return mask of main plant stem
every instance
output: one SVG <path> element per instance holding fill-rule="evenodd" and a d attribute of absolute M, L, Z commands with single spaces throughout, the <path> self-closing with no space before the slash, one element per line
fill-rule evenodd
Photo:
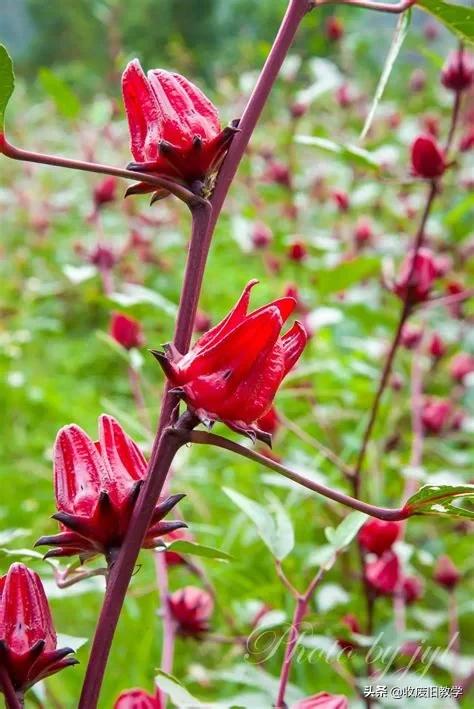
<path fill-rule="evenodd" d="M 23 705 L 23 701 L 20 701 L 15 691 L 6 668 L 0 664 L 0 687 L 4 695 L 6 705 L 6 709 L 22 709 Z"/>
<path fill-rule="evenodd" d="M 311 6 L 307 0 L 290 0 L 284 19 L 256 86 L 250 98 L 239 125 L 240 131 L 234 138 L 221 170 L 211 202 L 212 209 L 202 201 L 192 207 L 193 219 L 193 229 L 181 296 L 174 341 L 174 346 L 184 354 L 189 348 L 207 256 L 214 228 L 228 190 L 271 89 L 302 19 Z M 178 437 L 170 435 L 168 427 L 176 422 L 179 400 L 167 390 L 161 411 L 160 420 L 152 452 L 147 479 L 137 502 L 126 539 L 110 575 L 109 582 L 96 630 L 78 709 L 96 709 L 106 665 L 113 637 L 128 586 L 144 536 L 157 500 L 163 488 L 172 460 L 181 443 Z"/>

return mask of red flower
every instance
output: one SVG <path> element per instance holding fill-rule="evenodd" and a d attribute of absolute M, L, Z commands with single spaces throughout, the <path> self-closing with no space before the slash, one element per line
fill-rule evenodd
<path fill-rule="evenodd" d="M 168 601 L 170 611 L 177 625 L 178 632 L 182 635 L 198 637 L 208 631 L 210 617 L 213 611 L 214 603 L 212 597 L 208 592 L 193 586 L 187 586 L 175 592 L 169 596 Z"/>
<path fill-rule="evenodd" d="M 332 198 L 338 208 L 342 213 L 348 210 L 350 205 L 350 201 L 347 192 L 340 190 L 334 190 L 331 195 Z"/>
<path fill-rule="evenodd" d="M 385 552 L 381 557 L 372 562 L 366 564 L 365 574 L 368 582 L 374 591 L 382 595 L 392 595 L 396 590 L 400 581 L 400 568 L 398 558 L 394 552 L 390 550 Z"/>
<path fill-rule="evenodd" d="M 290 244 L 288 251 L 288 258 L 293 261 L 300 262 L 307 258 L 307 248 L 305 243 L 301 240 L 297 239 Z"/>
<path fill-rule="evenodd" d="M 264 177 L 265 180 L 272 183 L 279 184 L 280 186 L 290 188 L 291 184 L 291 175 L 288 166 L 281 162 L 277 161 L 272 158 L 268 162 Z"/>
<path fill-rule="evenodd" d="M 433 253 L 428 248 L 420 248 L 414 260 L 413 252 L 410 252 L 403 262 L 399 274 L 394 283 L 394 292 L 401 300 L 408 300 L 412 303 L 424 302 L 428 297 L 437 275 L 436 261 Z"/>
<path fill-rule="evenodd" d="M 331 41 L 339 41 L 343 37 L 344 33 L 344 28 L 343 24 L 341 20 L 335 16 L 332 16 L 327 19 L 325 27 L 326 33 L 327 38 Z"/>
<path fill-rule="evenodd" d="M 122 90 L 131 139 L 131 151 L 136 162 L 130 164 L 128 168 L 169 178 L 188 187 L 197 192 L 206 192 L 224 157 L 236 128 L 231 127 L 221 130 L 217 109 L 201 91 L 183 76 L 159 69 L 151 70 L 146 76 L 136 58 L 126 66 L 122 79 Z M 157 190 L 143 182 L 128 189 L 127 194 L 155 192 L 153 200 L 167 196 L 168 192 L 164 189 Z"/>
<path fill-rule="evenodd" d="M 263 222 L 257 222 L 254 226 L 251 236 L 253 246 L 257 249 L 263 249 L 267 247 L 271 242 L 273 238 L 272 230 Z"/>
<path fill-rule="evenodd" d="M 429 344 L 429 352 L 432 357 L 436 359 L 440 359 L 444 355 L 446 351 L 446 346 L 442 339 L 438 333 L 434 333 Z"/>
<path fill-rule="evenodd" d="M 251 288 L 258 282 L 254 280 L 249 282 L 238 302 L 224 320 L 199 338 L 190 351 L 184 357 L 171 345 L 167 346 L 164 352 L 153 352 L 178 393 L 201 420 L 208 425 L 217 420 L 222 421 L 234 430 L 245 433 L 252 438 L 258 437 L 267 442 L 269 437 L 252 425 L 267 412 L 283 379 L 299 359 L 307 340 L 306 332 L 300 323 L 296 322 L 286 334 L 281 337 L 281 329 L 296 305 L 293 298 L 281 298 L 247 314 Z"/>
<path fill-rule="evenodd" d="M 137 688 L 123 691 L 116 700 L 113 709 L 162 709 L 163 706 L 158 694 L 154 696 L 141 689 Z"/>
<path fill-rule="evenodd" d="M 99 419 L 99 441 L 94 443 L 78 425 L 69 425 L 59 431 L 54 447 L 54 476 L 57 513 L 52 517 L 60 523 L 61 533 L 40 538 L 36 545 L 49 545 L 56 547 L 46 553 L 45 557 L 73 556 L 77 554 L 85 560 L 103 552 L 109 562 L 123 542 L 138 494 L 146 476 L 147 463 L 136 444 L 128 437 L 115 419 L 103 414 Z M 156 508 L 143 544 L 146 549 L 158 546 L 159 537 L 186 525 L 181 521 L 162 522 L 163 518 L 184 495 L 174 495 L 160 501 Z"/>
<path fill-rule="evenodd" d="M 371 518 L 364 524 L 359 532 L 358 537 L 360 544 L 366 551 L 374 553 L 379 556 L 390 549 L 398 537 L 401 525 L 397 522 L 380 520 L 375 518 Z"/>
<path fill-rule="evenodd" d="M 322 692 L 300 700 L 292 705 L 291 709 L 348 709 L 349 706 L 347 698 L 342 695 L 333 695 L 326 692 Z"/>
<path fill-rule="evenodd" d="M 65 657 L 74 651 L 68 648 L 57 649 L 57 637 L 48 603 L 41 580 L 37 574 L 20 563 L 14 563 L 6 575 L 0 578 L 0 665 L 6 672 L 16 692 L 20 695 L 37 682 L 69 666 L 77 664 L 77 659 Z"/>
<path fill-rule="evenodd" d="M 415 349 L 420 343 L 423 336 L 423 331 L 421 327 L 413 326 L 408 323 L 403 326 L 401 337 L 401 345 L 410 350 Z"/>
<path fill-rule="evenodd" d="M 468 353 L 461 352 L 452 359 L 449 369 L 452 378 L 461 384 L 466 376 L 474 372 L 474 356 Z"/>
<path fill-rule="evenodd" d="M 87 257 L 89 262 L 95 266 L 100 271 L 110 271 L 116 264 L 118 260 L 117 256 L 113 249 L 107 245 L 97 244 L 89 253 Z"/>
<path fill-rule="evenodd" d="M 456 92 L 464 91 L 470 87 L 474 82 L 474 56 L 464 50 L 458 50 L 450 53 L 447 58 L 441 73 L 441 82 L 447 88 Z"/>
<path fill-rule="evenodd" d="M 448 556 L 441 556 L 438 560 L 434 573 L 434 579 L 438 584 L 451 591 L 456 587 L 461 577 L 461 574 L 452 561 Z"/>
<path fill-rule="evenodd" d="M 357 247 L 361 248 L 371 242 L 373 238 L 373 228 L 371 223 L 369 219 L 361 217 L 356 224 L 356 228 L 354 234 L 355 241 Z"/>
<path fill-rule="evenodd" d="M 451 403 L 449 400 L 434 397 L 426 399 L 423 405 L 421 416 L 422 423 L 426 431 L 430 433 L 437 434 L 447 428 L 453 417 L 453 408 Z"/>
<path fill-rule="evenodd" d="M 403 579 L 401 587 L 401 592 L 405 602 L 407 605 L 411 605 L 422 597 L 424 588 L 423 583 L 419 577 L 415 576 L 408 576 Z"/>
<path fill-rule="evenodd" d="M 435 139 L 430 135 L 420 135 L 414 141 L 411 148 L 411 161 L 413 174 L 420 177 L 428 179 L 433 179 L 442 175 L 446 168 L 445 158 L 443 151 L 438 145 Z"/>
<path fill-rule="evenodd" d="M 133 318 L 122 313 L 113 313 L 111 318 L 109 331 L 110 335 L 116 342 L 127 350 L 143 346 L 145 341 L 140 322 Z"/>
<path fill-rule="evenodd" d="M 94 203 L 97 210 L 105 204 L 112 202 L 116 199 L 117 178 L 113 176 L 106 176 L 99 184 L 95 186 L 93 191 Z"/>

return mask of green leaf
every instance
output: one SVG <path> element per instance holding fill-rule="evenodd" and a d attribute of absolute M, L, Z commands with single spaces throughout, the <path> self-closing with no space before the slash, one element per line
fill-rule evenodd
<path fill-rule="evenodd" d="M 198 700 L 183 687 L 176 678 L 160 670 L 155 677 L 155 681 L 158 687 L 169 696 L 174 704 L 182 709 L 188 709 L 202 707 L 205 705 Z"/>
<path fill-rule="evenodd" d="M 115 292 L 110 295 L 110 299 L 123 307 L 127 307 L 139 304 L 151 304 L 171 317 L 175 319 L 177 312 L 177 306 L 159 293 L 153 290 L 137 284 L 129 283 L 123 284 L 121 292 Z"/>
<path fill-rule="evenodd" d="M 331 542 L 336 551 L 341 551 L 351 543 L 368 517 L 366 514 L 358 511 L 354 511 L 347 516 L 338 526 L 334 531 Z"/>
<path fill-rule="evenodd" d="M 375 157 L 368 151 L 355 145 L 345 144 L 339 144 L 325 138 L 314 136 L 310 136 L 296 135 L 295 142 L 302 145 L 307 145 L 317 147 L 327 152 L 341 157 L 344 162 L 373 170 L 379 170 L 380 166 Z"/>
<path fill-rule="evenodd" d="M 225 552 L 210 546 L 198 544 L 187 540 L 176 540 L 167 545 L 166 546 L 166 551 L 172 551 L 178 553 L 184 553 L 202 557 L 225 561 L 229 561 L 233 559 L 233 557 Z"/>
<path fill-rule="evenodd" d="M 14 80 L 13 63 L 6 49 L 3 45 L 0 45 L 0 132 L 4 132 L 4 118 L 7 105 L 14 90 Z"/>
<path fill-rule="evenodd" d="M 66 83 L 58 76 L 50 70 L 46 68 L 42 68 L 39 72 L 39 80 L 43 89 L 50 97 L 54 102 L 58 111 L 64 118 L 73 119 L 79 115 L 81 108 L 81 103 L 77 97 Z"/>
<path fill-rule="evenodd" d="M 466 517 L 474 520 L 474 511 L 468 510 L 451 504 L 452 500 L 459 498 L 471 498 L 474 502 L 474 485 L 425 485 L 414 495 L 408 499 L 404 506 L 411 514 L 422 515 L 439 515 L 453 517 Z"/>
<path fill-rule="evenodd" d="M 294 538 L 292 526 L 290 521 L 280 504 L 275 504 L 275 498 L 270 502 L 275 512 L 275 517 L 263 506 L 238 492 L 228 488 L 222 488 L 226 495 L 246 514 L 256 527 L 259 535 L 270 551 L 275 558 L 281 561 L 291 552 L 294 544 Z"/>
<path fill-rule="evenodd" d="M 364 140 L 368 133 L 372 124 L 378 106 L 386 87 L 394 65 L 407 34 L 411 18 L 411 10 L 400 14 L 397 22 L 389 51 L 375 92 L 374 97 L 359 139 L 360 143 Z"/>
<path fill-rule="evenodd" d="M 369 277 L 378 275 L 380 267 L 379 259 L 372 257 L 362 257 L 342 263 L 331 269 L 321 270 L 317 275 L 317 280 L 316 284 L 318 292 L 321 296 L 324 296 L 341 291 Z"/>
<path fill-rule="evenodd" d="M 441 22 L 452 32 L 464 41 L 469 43 L 474 44 L 474 8 L 445 2 L 442 0 L 418 0 L 416 4 L 419 8 L 432 15 Z"/>

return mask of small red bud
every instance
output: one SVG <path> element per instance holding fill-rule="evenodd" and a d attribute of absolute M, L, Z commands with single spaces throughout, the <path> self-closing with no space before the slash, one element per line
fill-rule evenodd
<path fill-rule="evenodd" d="M 411 161 L 413 174 L 420 177 L 428 179 L 433 179 L 442 175 L 446 168 L 445 158 L 442 150 L 431 135 L 420 135 L 414 141 L 411 148 Z"/>
<path fill-rule="evenodd" d="M 326 35 L 329 40 L 334 42 L 339 41 L 343 37 L 344 33 L 344 27 L 342 22 L 339 18 L 335 16 L 330 16 L 327 20 L 325 25 Z"/>
<path fill-rule="evenodd" d="M 401 589 L 402 595 L 406 604 L 410 605 L 414 603 L 422 597 L 424 589 L 423 582 L 419 577 L 415 576 L 408 576 L 403 579 Z"/>
<path fill-rule="evenodd" d="M 424 70 L 420 68 L 415 68 L 412 73 L 409 80 L 409 87 L 411 91 L 415 93 L 420 92 L 425 88 L 426 84 L 426 74 Z"/>
<path fill-rule="evenodd" d="M 257 249 L 263 249 L 269 246 L 270 243 L 272 242 L 273 236 L 272 230 L 266 224 L 262 222 L 256 222 L 254 226 L 252 231 L 251 238 L 253 246 Z"/>
<path fill-rule="evenodd" d="M 431 135 L 435 138 L 437 138 L 439 134 L 439 120 L 437 116 L 429 115 L 425 115 L 422 120 L 423 130 L 427 133 Z"/>
<path fill-rule="evenodd" d="M 361 545 L 366 551 L 374 553 L 379 556 L 390 549 L 398 537 L 400 530 L 400 525 L 398 522 L 386 521 L 373 518 L 365 522 L 358 534 L 358 538 Z"/>
<path fill-rule="evenodd" d="M 301 240 L 296 240 L 291 243 L 287 253 L 288 258 L 293 261 L 297 262 L 301 262 L 306 259 L 307 255 L 307 248 L 305 243 Z"/>
<path fill-rule="evenodd" d="M 93 191 L 94 203 L 97 209 L 108 203 L 114 202 L 116 198 L 117 182 L 117 178 L 113 176 L 106 176 L 99 184 L 95 186 Z"/>
<path fill-rule="evenodd" d="M 172 615 L 177 624 L 178 634 L 189 636 L 199 637 L 208 631 L 209 627 L 209 621 L 213 611 L 214 602 L 211 595 L 205 590 L 192 586 L 187 586 L 170 595 L 168 599 L 169 608 Z"/>
<path fill-rule="evenodd" d="M 365 573 L 367 581 L 374 591 L 382 595 L 393 595 L 399 585 L 400 579 L 400 568 L 398 558 L 393 551 L 387 551 L 379 558 L 374 561 L 367 563 Z"/>
<path fill-rule="evenodd" d="M 144 338 L 140 322 L 133 318 L 122 313 L 113 313 L 111 318 L 109 334 L 119 344 L 127 350 L 143 346 L 144 342 Z"/>
<path fill-rule="evenodd" d="M 461 574 L 452 561 L 448 556 L 444 555 L 439 558 L 434 571 L 434 580 L 440 585 L 450 591 L 454 590 L 461 578 Z"/>
<path fill-rule="evenodd" d="M 373 237 L 373 229 L 371 221 L 367 218 L 363 217 L 360 217 L 357 222 L 356 227 L 354 234 L 355 243 L 358 248 L 361 248 L 367 245 L 372 241 Z"/>
<path fill-rule="evenodd" d="M 474 128 L 472 128 L 467 131 L 462 137 L 459 144 L 459 148 L 461 152 L 466 152 L 474 148 Z"/>
<path fill-rule="evenodd" d="M 432 357 L 436 359 L 440 359 L 445 354 L 446 350 L 446 346 L 442 339 L 438 333 L 434 333 L 430 341 L 429 346 L 429 353 Z"/>
<path fill-rule="evenodd" d="M 439 29 L 437 24 L 433 20 L 429 19 L 425 23 L 423 30 L 424 35 L 427 40 L 432 41 L 438 38 L 439 34 Z"/>
<path fill-rule="evenodd" d="M 403 262 L 393 287 L 394 292 L 399 298 L 414 303 L 424 302 L 428 297 L 437 275 L 436 261 L 433 253 L 428 248 L 420 248 L 414 260 L 414 255 L 411 251 Z"/>
<path fill-rule="evenodd" d="M 450 364 L 449 370 L 452 378 L 459 383 L 463 383 L 465 377 L 474 372 L 474 356 L 468 353 L 461 352 L 453 358 Z"/>
<path fill-rule="evenodd" d="M 344 83 L 340 85 L 337 89 L 335 94 L 336 100 L 338 104 L 341 108 L 346 108 L 350 106 L 354 100 L 348 85 Z"/>
<path fill-rule="evenodd" d="M 467 90 L 474 82 L 474 56 L 463 49 L 451 52 L 448 56 L 441 72 L 441 81 L 444 86 L 452 91 L 459 92 Z"/>
<path fill-rule="evenodd" d="M 416 348 L 420 343 L 423 336 L 423 329 L 420 327 L 406 324 L 403 328 L 401 335 L 401 345 L 407 349 L 412 350 Z"/>
<path fill-rule="evenodd" d="M 426 433 L 437 434 L 448 428 L 453 415 L 453 408 L 450 400 L 432 397 L 426 399 L 423 405 L 421 417 L 422 423 L 425 429 Z"/>
<path fill-rule="evenodd" d="M 197 334 L 202 334 L 206 332 L 210 329 L 212 325 L 212 321 L 209 315 L 203 311 L 198 309 L 196 313 L 194 325 L 194 332 L 199 333 Z"/>
<path fill-rule="evenodd" d="M 350 205 L 350 201 L 347 192 L 340 190 L 334 190 L 331 194 L 331 198 L 335 203 L 339 210 L 339 211 L 344 212 L 348 210 Z"/>
<path fill-rule="evenodd" d="M 293 119 L 298 119 L 305 115 L 308 109 L 308 104 L 301 102 L 296 102 L 290 105 L 290 112 Z"/>

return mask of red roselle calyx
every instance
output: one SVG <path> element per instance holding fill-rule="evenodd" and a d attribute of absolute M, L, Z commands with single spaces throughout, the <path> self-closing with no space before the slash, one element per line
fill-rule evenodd
<path fill-rule="evenodd" d="M 68 656 L 74 651 L 70 648 L 57 649 L 57 637 L 48 603 L 41 580 L 37 574 L 20 563 L 15 563 L 10 568 L 7 574 L 0 578 L 0 666 L 5 670 L 16 693 L 20 696 L 35 683 L 69 666 L 77 664 L 77 660 Z"/>
<path fill-rule="evenodd" d="M 241 297 L 230 313 L 216 326 L 200 337 L 188 353 L 184 356 L 172 345 L 167 345 L 164 352 L 153 351 L 169 380 L 175 386 L 174 391 L 183 398 L 192 412 L 207 426 L 219 419 L 234 430 L 269 443 L 271 438 L 257 427 L 254 423 L 268 412 L 282 380 L 297 362 L 307 342 L 307 335 L 302 325 L 296 321 L 285 335 L 281 336 L 282 327 L 296 306 L 294 298 L 281 298 L 247 314 L 251 288 L 258 282 L 254 280 L 248 283 Z"/>
<path fill-rule="evenodd" d="M 366 563 L 365 572 L 366 579 L 372 589 L 377 593 L 381 595 L 392 595 L 396 590 L 400 582 L 400 567 L 397 555 L 391 550 L 385 552 L 381 557 L 373 561 Z"/>
<path fill-rule="evenodd" d="M 304 261 L 307 257 L 307 247 L 305 243 L 299 239 L 295 239 L 290 245 L 287 253 L 288 257 L 291 261 L 300 262 Z"/>
<path fill-rule="evenodd" d="M 325 25 L 326 35 L 329 40 L 334 42 L 339 41 L 343 37 L 344 33 L 344 27 L 342 22 L 339 18 L 335 16 L 330 16 L 327 20 Z"/>
<path fill-rule="evenodd" d="M 364 524 L 359 532 L 358 537 L 360 544 L 366 551 L 377 554 L 379 556 L 390 549 L 398 537 L 400 530 L 400 523 L 397 522 L 387 521 L 371 518 Z"/>
<path fill-rule="evenodd" d="M 452 422 L 454 413 L 453 406 L 449 400 L 433 397 L 426 399 L 423 404 L 421 415 L 421 420 L 426 433 L 438 434 L 447 429 Z"/>
<path fill-rule="evenodd" d="M 221 130 L 217 109 L 210 100 L 193 84 L 183 76 L 160 69 L 151 70 L 145 75 L 138 60 L 136 59 L 127 65 L 122 78 L 122 90 L 131 138 L 131 149 L 135 162 L 128 165 L 128 169 L 167 177 L 200 195 L 209 196 L 212 191 L 212 184 L 236 130 L 236 124 Z M 153 186 L 143 183 L 138 183 L 127 190 L 127 194 L 154 192 L 152 202 L 167 196 L 169 192 L 165 189 L 156 190 Z"/>
<path fill-rule="evenodd" d="M 93 194 L 95 208 L 99 209 L 106 204 L 115 201 L 117 188 L 117 178 L 113 176 L 106 176 L 99 184 L 94 187 Z"/>
<path fill-rule="evenodd" d="M 264 416 L 260 417 L 257 421 L 257 425 L 259 429 L 268 433 L 273 436 L 275 435 L 280 426 L 280 419 L 277 412 L 275 407 L 273 405 L 267 412 Z"/>
<path fill-rule="evenodd" d="M 326 692 L 322 692 L 300 700 L 292 705 L 291 709 L 348 709 L 349 706 L 347 698 L 342 695 L 333 695 Z"/>
<path fill-rule="evenodd" d="M 432 357 L 436 359 L 440 359 L 445 353 L 447 348 L 445 344 L 442 339 L 438 333 L 434 333 L 430 341 L 429 346 L 429 353 Z"/>
<path fill-rule="evenodd" d="M 403 262 L 398 275 L 393 286 L 393 290 L 398 297 L 403 300 L 407 300 L 410 304 L 414 304 L 425 301 L 428 297 L 438 274 L 436 259 L 433 253 L 428 248 L 420 248 L 414 258 L 414 252 L 410 252 Z"/>
<path fill-rule="evenodd" d="M 126 349 L 138 348 L 144 345 L 145 341 L 140 322 L 136 319 L 122 313 L 113 313 L 110 321 L 109 332 L 110 336 L 120 345 Z"/>
<path fill-rule="evenodd" d="M 459 92 L 467 90 L 474 82 L 474 56 L 463 49 L 449 53 L 441 72 L 441 81 L 444 86 L 452 91 Z"/>
<path fill-rule="evenodd" d="M 270 245 L 271 241 L 272 243 L 273 235 L 272 230 L 265 223 L 261 222 L 257 222 L 254 226 L 251 235 L 251 239 L 253 246 L 257 249 L 263 249 Z"/>
<path fill-rule="evenodd" d="M 461 578 L 461 574 L 452 561 L 448 556 L 440 556 L 436 565 L 433 578 L 440 585 L 450 591 L 454 590 Z"/>
<path fill-rule="evenodd" d="M 137 688 L 123 691 L 118 697 L 115 702 L 113 709 L 163 709 L 163 705 L 159 697 L 159 694 L 153 695 L 150 694 L 144 690 Z"/>
<path fill-rule="evenodd" d="M 56 535 L 41 537 L 36 544 L 54 547 L 44 557 L 79 556 L 82 562 L 102 553 L 111 564 L 124 539 L 139 492 L 146 475 L 147 463 L 137 445 L 127 435 L 116 420 L 110 416 L 102 415 L 99 419 L 99 441 L 95 442 L 77 425 L 69 425 L 59 431 L 54 447 L 54 477 L 57 512 L 53 517 L 60 523 L 61 532 Z M 180 521 L 161 521 L 185 495 L 174 495 L 162 500 L 157 504 L 143 544 L 144 548 L 153 548 L 159 545 L 161 536 L 187 525 Z"/>
<path fill-rule="evenodd" d="M 344 212 L 348 210 L 350 205 L 350 201 L 347 192 L 340 190 L 332 190 L 331 197 L 340 211 Z"/>
<path fill-rule="evenodd" d="M 416 576 L 408 576 L 403 579 L 401 586 L 401 593 L 404 600 L 407 605 L 411 605 L 421 598 L 423 594 L 424 588 L 422 580 Z"/>
<path fill-rule="evenodd" d="M 198 638 L 209 630 L 209 623 L 214 607 L 214 603 L 211 595 L 206 591 L 197 587 L 191 586 L 187 586 L 175 592 L 168 597 L 168 605 L 172 616 L 177 625 L 177 632 L 182 635 L 187 636 L 192 636 Z"/>
<path fill-rule="evenodd" d="M 400 342 L 402 346 L 410 350 L 415 349 L 420 343 L 423 336 L 423 329 L 420 327 L 411 325 L 408 323 L 404 325 L 402 330 Z"/>
<path fill-rule="evenodd" d="M 452 377 L 456 382 L 462 383 L 465 377 L 474 372 L 474 356 L 468 353 L 463 352 L 456 355 L 450 362 L 449 370 Z"/>
<path fill-rule="evenodd" d="M 434 179 L 439 177 L 444 173 L 446 166 L 444 152 L 432 135 L 420 135 L 414 141 L 411 148 L 411 164 L 413 174 L 419 177 L 427 179 Z"/>

